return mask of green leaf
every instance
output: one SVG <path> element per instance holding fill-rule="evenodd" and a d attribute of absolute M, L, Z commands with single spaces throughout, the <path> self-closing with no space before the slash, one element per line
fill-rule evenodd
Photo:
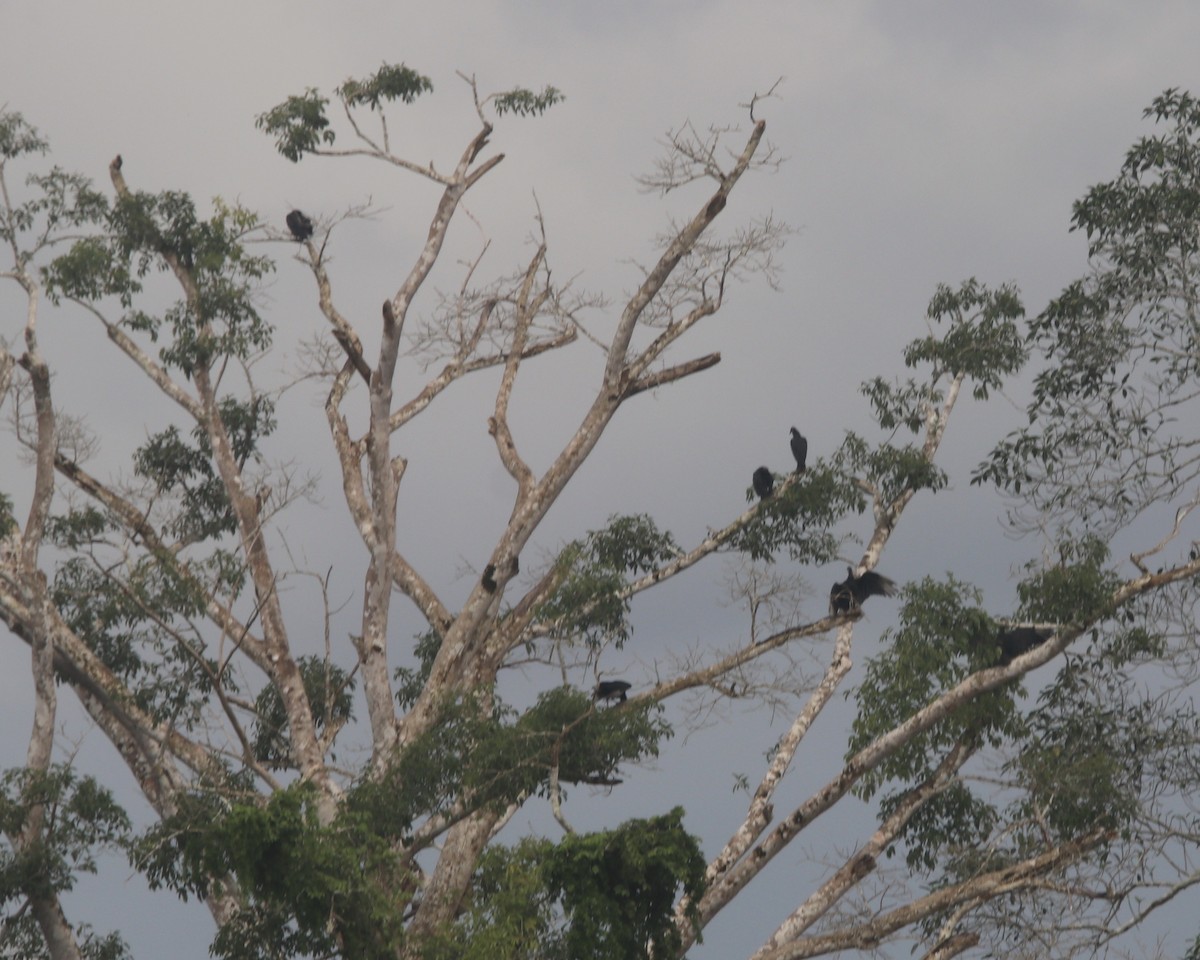
<path fill-rule="evenodd" d="M 21 113 L 10 111 L 0 111 L 0 155 L 7 160 L 30 154 L 45 154 L 49 149 L 49 143 L 38 134 L 36 128 L 26 122 Z"/>
<path fill-rule="evenodd" d="M 565 100 L 565 95 L 553 86 L 545 86 L 541 92 L 536 92 L 523 88 L 516 88 L 494 96 L 494 106 L 498 117 L 510 112 L 519 116 L 540 115 L 552 106 Z"/>
<path fill-rule="evenodd" d="M 321 656 L 301 656 L 296 660 L 317 735 L 342 726 L 351 719 L 355 681 L 349 673 Z M 295 760 L 291 752 L 287 715 L 282 698 L 274 684 L 267 684 L 256 699 L 253 745 L 255 758 L 274 768 L 295 767 Z"/>
<path fill-rule="evenodd" d="M 336 139 L 334 131 L 329 128 L 329 121 L 324 112 L 329 102 L 314 89 L 310 87 L 302 96 L 289 96 L 283 103 L 256 117 L 255 126 L 275 138 L 276 149 L 287 159 L 297 163 L 306 153 L 314 153 L 323 146 L 332 145 Z"/>
<path fill-rule="evenodd" d="M 347 79 L 336 91 L 346 104 L 351 107 L 366 105 L 371 110 L 379 110 L 383 101 L 399 100 L 410 105 L 420 94 L 433 91 L 432 80 L 402 64 L 392 65 L 384 63 L 372 76 L 362 80 Z"/>
<path fill-rule="evenodd" d="M 595 645 L 609 636 L 622 645 L 632 633 L 628 619 L 629 601 L 620 595 L 630 578 L 648 572 L 678 556 L 680 551 L 670 533 L 659 531 L 652 518 L 645 515 L 613 515 L 605 529 L 589 532 L 585 538 L 567 545 L 560 553 L 556 565 L 563 579 L 559 587 L 538 609 L 538 621 L 554 623 L 554 636 L 577 638 Z"/>

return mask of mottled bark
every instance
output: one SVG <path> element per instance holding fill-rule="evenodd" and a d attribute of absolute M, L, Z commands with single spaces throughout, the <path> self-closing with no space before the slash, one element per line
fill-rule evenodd
<path fill-rule="evenodd" d="M 1036 885 L 1045 877 L 1058 872 L 1076 862 L 1112 836 L 1108 831 L 1096 830 L 1004 869 L 988 872 L 961 883 L 942 888 L 931 894 L 917 898 L 866 923 L 848 926 L 835 932 L 796 940 L 762 954 L 757 960 L 792 960 L 834 954 L 847 950 L 872 950 L 888 936 L 956 906 L 974 901 L 979 903 Z"/>
<path fill-rule="evenodd" d="M 751 960 L 759 960 L 786 944 L 793 942 L 806 931 L 851 889 L 874 871 L 879 859 L 922 805 L 950 785 L 963 765 L 974 751 L 961 742 L 950 750 L 931 777 L 907 793 L 892 813 L 860 848 L 827 880 L 800 905 L 753 956 Z"/>

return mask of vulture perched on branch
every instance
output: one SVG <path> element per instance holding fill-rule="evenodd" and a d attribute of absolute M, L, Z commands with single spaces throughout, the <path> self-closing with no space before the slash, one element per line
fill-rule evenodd
<path fill-rule="evenodd" d="M 765 499 L 770 496 L 773 490 L 774 480 L 772 473 L 767 467 L 761 466 L 754 471 L 752 481 L 754 491 L 760 499 Z"/>
<path fill-rule="evenodd" d="M 873 571 L 867 571 L 861 577 L 856 577 L 852 568 L 848 567 L 848 575 L 846 580 L 833 585 L 830 594 L 830 615 L 844 614 L 859 608 L 867 598 L 874 595 L 885 596 L 894 596 L 897 587 L 892 580 Z"/>
<path fill-rule="evenodd" d="M 618 680 L 599 681 L 596 687 L 592 699 L 599 700 L 626 702 L 626 692 L 632 687 L 629 682 Z"/>
<path fill-rule="evenodd" d="M 1017 657 L 1037 647 L 1054 635 L 1054 628 L 1017 627 L 1000 631 L 996 637 L 996 644 L 999 648 L 999 654 L 993 666 L 1007 666 Z"/>
<path fill-rule="evenodd" d="M 293 237 L 298 241 L 304 241 L 313 235 L 313 225 L 307 216 L 299 210 L 293 210 L 286 215 L 286 224 Z"/>
<path fill-rule="evenodd" d="M 793 426 L 790 431 L 791 435 L 790 445 L 797 464 L 795 473 L 803 473 L 806 469 L 806 460 L 808 445 L 807 439 Z"/>

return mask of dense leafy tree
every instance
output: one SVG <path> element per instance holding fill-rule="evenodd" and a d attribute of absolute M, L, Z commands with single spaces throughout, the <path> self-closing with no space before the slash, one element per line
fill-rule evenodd
<path fill-rule="evenodd" d="M 1200 367 L 1200 102 L 1169 90 L 1147 112 L 1159 129 L 1133 147 L 1116 180 L 1091 188 L 1073 215 L 1090 240 L 1091 269 L 1027 324 L 1018 290 L 970 281 L 933 292 L 926 333 L 905 350 L 906 379 L 867 378 L 862 390 L 879 427 L 776 479 L 774 491 L 690 544 L 642 514 L 617 515 L 551 550 L 537 536 L 543 520 L 627 401 L 710 368 L 720 356 L 676 357 L 680 340 L 722 307 L 733 280 L 771 272 L 785 229 L 730 202 L 745 174 L 776 162 L 759 119 L 729 154 L 730 130 L 677 130 L 647 186 L 665 193 L 700 180 L 711 183 L 609 325 L 582 324 L 582 311 L 601 302 L 554 281 L 545 237 L 513 273 L 478 285 L 474 263 L 452 297 L 425 294 L 463 200 L 504 158 L 489 149 L 497 121 L 540 116 L 563 99 L 554 87 L 471 96 L 480 128 L 449 166 L 413 161 L 393 152 L 385 115 L 434 92 L 431 79 L 404 65 L 387 65 L 326 95 L 310 89 L 261 114 L 258 124 L 288 161 L 352 155 L 381 161 L 441 189 L 421 251 L 383 304 L 373 356 L 334 293 L 337 223 L 298 240 L 219 200 L 207 214 L 183 191 L 138 192 L 115 157 L 108 191 L 40 162 L 49 146 L 17 113 L 0 113 L 0 237 L 28 306 L 20 335 L 0 343 L 0 396 L 29 458 L 29 484 L 0 490 L 0 621 L 31 653 L 35 712 L 25 765 L 4 775 L 0 806 L 0 953 L 34 957 L 124 957 L 121 939 L 68 919 L 60 898 L 106 849 L 120 848 L 153 886 L 201 900 L 218 924 L 211 951 L 222 958 L 682 957 L 784 850 L 830 810 L 857 796 L 879 816 L 862 836 L 827 847 L 828 868 L 812 889 L 797 888 L 795 912 L 761 934 L 757 960 L 864 952 L 906 937 L 928 958 L 1003 951 L 1027 957 L 1101 953 L 1196 880 L 1200 728 L 1189 694 L 1197 678 L 1195 603 L 1200 561 L 1191 513 L 1200 500 L 1196 389 Z M 898 620 L 852 693 L 857 713 L 848 731 L 822 713 L 849 674 L 860 606 L 801 624 L 776 587 L 862 541 L 857 574 L 876 568 L 913 497 L 936 495 L 953 480 L 936 458 L 964 388 L 976 403 L 1011 390 L 1030 356 L 1036 359 L 1028 426 L 1001 440 L 974 476 L 1011 497 L 1014 521 L 1047 539 L 1018 584 L 1015 610 L 985 610 L 978 588 L 954 576 L 907 583 Z M 350 523 L 366 561 L 355 630 L 339 637 L 325 573 L 298 570 L 277 519 L 305 489 L 296 472 L 267 458 L 280 406 L 254 375 L 272 350 L 274 327 L 258 292 L 275 265 L 248 241 L 285 241 L 307 268 L 331 335 L 308 374 L 326 385 L 325 417 Z M 396 518 L 407 466 L 396 441 L 455 381 L 487 369 L 497 378 L 487 428 L 517 492 L 501 531 L 457 607 L 418 566 Z M 685 809 L 658 810 L 588 833 L 572 826 L 570 794 L 584 788 L 619 790 L 628 766 L 660 756 L 679 721 L 666 706 L 683 694 L 704 705 L 723 698 L 764 698 L 790 716 L 726 838 L 694 836 Z M 87 470 L 95 444 L 72 416 L 39 343 L 37 317 L 46 303 L 81 307 L 175 416 L 110 479 Z M 627 702 L 599 703 L 591 687 L 634 630 L 634 598 L 721 553 L 742 558 L 750 629 L 731 649 L 701 654 L 632 688 Z M 540 473 L 527 462 L 510 424 L 510 397 L 526 364 L 583 336 L 603 348 L 603 372 L 579 424 Z M 68 689 L 122 758 L 155 819 L 135 826 L 103 785 L 56 758 L 58 691 Z M 802 742 L 817 728 L 846 751 L 838 774 L 784 811 L 781 790 Z M 304 647 L 287 579 L 306 574 L 326 600 L 322 652 Z M 784 689 L 794 650 L 825 637 L 823 670 Z M 517 697 L 501 681 L 514 667 L 547 679 L 539 696 Z M 543 832 L 501 834 L 520 809 L 548 809 Z M 404 398 L 397 366 L 410 358 L 436 371 Z M 395 640 L 401 601 L 425 621 L 412 644 Z M 1038 690 L 1024 676 L 1051 663 Z"/>

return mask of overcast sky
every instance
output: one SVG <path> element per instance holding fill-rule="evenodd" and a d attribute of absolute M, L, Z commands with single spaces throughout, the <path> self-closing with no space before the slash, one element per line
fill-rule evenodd
<path fill-rule="evenodd" d="M 771 213 L 797 230 L 782 255 L 779 290 L 760 283 L 730 290 L 724 307 L 675 359 L 720 350 L 718 368 L 627 405 L 534 544 L 543 553 L 616 512 L 651 512 L 687 546 L 738 513 L 754 466 L 788 469 L 787 427 L 807 433 L 812 458 L 834 450 L 845 427 L 867 428 L 862 379 L 903 374 L 899 349 L 924 331 L 923 312 L 937 282 L 1018 283 L 1030 314 L 1085 269 L 1083 238 L 1068 232 L 1071 204 L 1091 184 L 1114 175 L 1129 144 L 1150 129 L 1140 111 L 1167 86 L 1200 90 L 1200 5 L 1192 2 L 807 2 L 768 0 L 459 3 L 77 2 L 0 3 L 0 104 L 21 112 L 52 142 L 53 161 L 107 186 L 107 164 L 119 151 L 131 188 L 188 190 L 197 200 L 236 199 L 277 223 L 293 205 L 326 219 L 368 199 L 382 210 L 376 220 L 342 226 L 331 247 L 338 300 L 369 342 L 379 303 L 396 290 L 427 230 L 436 188 L 366 160 L 286 162 L 254 126 L 254 116 L 309 86 L 323 90 L 401 60 L 433 78 L 434 95 L 392 117 L 393 144 L 413 160 L 449 167 L 477 126 L 468 91 L 455 71 L 475 74 L 483 92 L 553 83 L 568 99 L 541 119 L 500 121 L 492 145 L 508 158 L 470 197 L 449 249 L 466 257 L 489 237 L 483 272 L 507 272 L 527 260 L 537 201 L 544 213 L 554 274 L 609 297 L 614 315 L 670 215 L 690 216 L 712 188 L 696 186 L 664 200 L 638 191 L 633 176 L 649 170 L 665 132 L 681 123 L 748 126 L 744 102 L 782 78 L 775 98 L 758 105 L 771 143 L 786 160 L 778 171 L 742 182 L 719 224 L 724 231 Z M 485 429 L 494 379 L 462 388 L 404 435 L 400 450 L 411 462 L 400 505 L 405 546 L 448 601 L 460 600 L 506 518 L 513 491 Z M 994 613 L 1012 603 L 1013 565 L 1038 553 L 1039 544 L 1010 542 L 997 522 L 1003 504 L 966 484 L 970 468 L 1020 417 L 1025 395 L 1019 383 L 984 408 L 963 404 L 944 447 L 953 489 L 913 503 L 879 567 L 901 581 L 951 569 L 983 586 Z M 578 797 L 580 825 L 595 826 L 684 804 L 712 854 L 736 824 L 747 798 L 731 791 L 733 772 L 751 775 L 787 718 L 733 715 L 742 722 L 694 736 L 676 758 L 632 775 L 612 797 Z M 166 415 L 82 314 L 47 314 L 42 331 L 61 404 L 87 417 L 103 443 L 99 466 L 112 472 Z M 297 459 L 324 474 L 325 501 L 286 520 L 281 533 L 314 568 L 335 565 L 334 585 L 354 609 L 361 550 L 347 531 L 316 385 L 288 393 L 272 456 Z M 679 646 L 736 642 L 744 625 L 740 612 L 713 606 L 725 567 L 715 561 L 638 607 L 637 643 L 605 666 L 643 684 Z M 101 883 L 84 886 L 71 919 L 120 929 L 141 956 L 205 957 L 211 924 L 167 895 L 139 896 L 120 863 Z M 560 361 L 531 366 L 514 399 L 514 432 L 536 468 L 544 468 L 579 419 L 600 372 L 599 355 L 579 345 Z M 695 957 L 733 956 L 754 949 L 795 904 L 807 858 L 829 853 L 812 841 L 779 857 L 773 883 L 711 927 Z M 279 327 L 283 356 L 262 374 L 276 384 L 295 371 L 298 340 L 322 329 L 309 275 L 282 243 L 263 306 Z M 5 643 L 0 768 L 21 763 L 28 727 L 27 653 Z M 833 774 L 844 742 L 836 730 L 798 759 L 796 800 Z M 818 617 L 837 569 L 791 571 L 815 586 L 802 612 Z M 0 337 L 18 337 L 24 313 L 15 290 L 0 289 Z M 859 664 L 890 619 L 883 601 L 857 629 Z M 117 762 L 92 731 L 81 752 L 100 768 Z M 8 445 L 0 452 L 0 488 L 20 490 Z M 454 290 L 462 274 L 447 257 L 432 285 Z M 106 384 L 102 405 L 88 395 L 93 383 Z M 328 556 L 327 542 L 345 542 L 346 554 Z M 398 639 L 416 626 L 398 617 Z"/>

